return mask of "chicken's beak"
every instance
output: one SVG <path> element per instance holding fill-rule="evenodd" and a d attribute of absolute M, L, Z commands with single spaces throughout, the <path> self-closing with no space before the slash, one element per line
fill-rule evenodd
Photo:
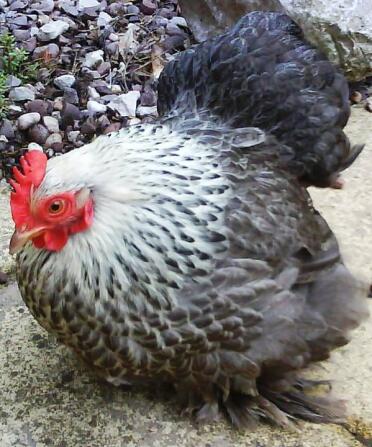
<path fill-rule="evenodd" d="M 38 227 L 40 228 L 35 228 L 31 230 L 21 231 L 16 229 L 14 232 L 10 241 L 9 248 L 9 253 L 12 255 L 16 253 L 30 240 L 42 234 L 45 229 L 46 228 L 42 228 Z"/>

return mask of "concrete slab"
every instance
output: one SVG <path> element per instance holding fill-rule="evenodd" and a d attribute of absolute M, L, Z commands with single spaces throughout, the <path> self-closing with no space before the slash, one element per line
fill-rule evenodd
<path fill-rule="evenodd" d="M 60 346 L 40 328 L 27 311 L 20 298 L 15 283 L 0 291 L 0 447 L 145 447 L 149 446 L 162 447 L 324 447 L 351 447 L 372 446 L 372 325 L 370 320 L 354 333 L 353 341 L 346 347 L 337 351 L 331 360 L 322 364 L 320 370 L 312 372 L 319 377 L 335 379 L 334 387 L 335 395 L 347 397 L 350 419 L 346 427 L 300 423 L 297 432 L 285 431 L 262 424 L 253 432 L 237 433 L 224 422 L 204 427 L 195 426 L 188 418 L 179 416 L 179 408 L 171 397 L 160 397 L 148 391 L 118 389 L 101 382 L 87 372 L 66 348 Z M 372 163 L 372 114 L 355 108 L 347 130 L 354 142 L 366 142 L 367 146 L 361 157 L 345 175 L 346 186 L 343 191 L 313 190 L 312 194 L 316 205 L 322 212 L 339 238 L 347 264 L 358 277 L 367 282 L 372 282 L 372 263 L 369 256 L 372 251 L 372 178 L 370 174 Z M 7 246 L 12 230 L 8 207 L 9 191 L 0 185 L 0 269 L 12 270 L 12 259 L 7 253 Z"/>

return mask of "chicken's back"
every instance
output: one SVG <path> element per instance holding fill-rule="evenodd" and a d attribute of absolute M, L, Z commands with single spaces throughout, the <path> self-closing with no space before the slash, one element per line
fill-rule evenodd
<path fill-rule="evenodd" d="M 319 186 L 329 186 L 334 175 L 348 166 L 360 148 L 351 149 L 350 144 L 342 129 L 346 124 L 350 113 L 347 80 L 324 56 L 305 41 L 299 28 L 288 16 L 278 13 L 254 12 L 244 17 L 227 33 L 181 53 L 175 60 L 167 65 L 160 78 L 158 107 L 161 115 L 181 116 L 190 111 L 207 109 L 233 127 L 258 127 L 274 135 L 283 143 L 291 147 L 293 155 L 283 154 L 283 158 L 292 171 L 305 182 Z"/>

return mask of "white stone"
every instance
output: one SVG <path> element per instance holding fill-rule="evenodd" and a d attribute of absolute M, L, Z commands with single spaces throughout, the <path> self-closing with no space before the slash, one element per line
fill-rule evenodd
<path fill-rule="evenodd" d="M 187 22 L 186 21 L 183 17 L 177 16 L 176 16 L 169 20 L 170 23 L 179 27 L 182 27 L 187 28 L 188 26 Z"/>
<path fill-rule="evenodd" d="M 97 24 L 98 26 L 103 28 L 107 26 L 113 19 L 114 18 L 107 13 L 103 11 L 101 11 L 97 19 Z"/>
<path fill-rule="evenodd" d="M 89 100 L 87 104 L 87 108 L 89 113 L 93 115 L 96 114 L 101 114 L 106 112 L 107 110 L 107 106 L 98 102 L 93 100 Z"/>
<path fill-rule="evenodd" d="M 69 29 L 69 24 L 62 20 L 55 20 L 57 21 L 52 21 L 42 26 L 39 30 L 38 35 L 38 39 L 42 41 L 49 41 L 55 39 L 65 32 Z"/>
<path fill-rule="evenodd" d="M 32 113 L 28 113 L 21 115 L 18 119 L 18 128 L 21 130 L 26 130 L 35 124 L 39 123 L 41 116 L 39 113 L 35 112 L 30 112 Z"/>
<path fill-rule="evenodd" d="M 37 150 L 43 152 L 43 149 L 38 143 L 32 142 L 30 144 L 29 142 L 27 149 L 29 150 L 27 151 Z"/>
<path fill-rule="evenodd" d="M 113 94 L 117 94 L 122 92 L 122 89 L 120 85 L 115 84 L 111 86 L 111 90 Z"/>
<path fill-rule="evenodd" d="M 87 89 L 89 98 L 95 99 L 99 99 L 100 97 L 100 95 L 94 87 L 88 86 L 88 88 Z"/>
<path fill-rule="evenodd" d="M 45 126 L 48 130 L 49 132 L 54 133 L 59 132 L 59 124 L 57 119 L 53 117 L 49 116 L 44 116 L 43 118 L 43 122 Z"/>
<path fill-rule="evenodd" d="M 97 8 L 101 5 L 100 4 L 97 0 L 79 0 L 77 5 L 79 10 L 82 11 L 87 8 Z"/>
<path fill-rule="evenodd" d="M 85 55 L 85 59 L 83 63 L 84 66 L 93 69 L 100 65 L 104 60 L 103 56 L 104 54 L 103 50 L 96 50 Z"/>
<path fill-rule="evenodd" d="M 72 143 L 76 143 L 80 134 L 80 131 L 70 131 L 67 135 L 67 137 L 68 141 Z"/>
<path fill-rule="evenodd" d="M 157 110 L 157 106 L 139 106 L 137 109 L 137 114 L 139 117 L 143 117 L 152 115 L 153 116 L 157 116 L 158 114 Z"/>
<path fill-rule="evenodd" d="M 140 92 L 136 91 L 131 91 L 127 93 L 117 96 L 117 98 L 109 103 L 108 106 L 111 109 L 118 112 L 120 116 L 127 117 L 135 117 L 136 113 L 137 106 L 137 102 L 140 97 Z"/>
<path fill-rule="evenodd" d="M 20 86 L 15 88 L 10 91 L 9 95 L 9 99 L 15 101 L 21 101 L 34 100 L 35 98 L 35 94 L 33 90 L 31 88 L 27 87 Z"/>
<path fill-rule="evenodd" d="M 111 33 L 108 37 L 108 39 L 112 42 L 117 42 L 119 40 L 119 36 L 115 33 Z"/>
<path fill-rule="evenodd" d="M 46 148 L 50 148 L 53 144 L 60 143 L 62 143 L 62 138 L 60 134 L 58 133 L 54 133 L 50 135 L 49 136 L 45 142 L 45 146 Z"/>
<path fill-rule="evenodd" d="M 30 36 L 32 37 L 37 36 L 40 30 L 38 27 L 34 26 L 33 25 L 30 29 Z"/>
<path fill-rule="evenodd" d="M 64 75 L 62 75 L 54 79 L 54 83 L 56 87 L 57 87 L 61 90 L 64 91 L 68 88 L 70 88 L 74 85 L 75 81 L 75 76 L 68 74 Z"/>

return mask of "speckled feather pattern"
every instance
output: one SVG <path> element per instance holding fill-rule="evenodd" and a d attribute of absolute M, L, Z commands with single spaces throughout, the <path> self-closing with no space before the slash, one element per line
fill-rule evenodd
<path fill-rule="evenodd" d="M 244 427 L 263 417 L 282 425 L 289 423 L 288 415 L 319 421 L 335 420 L 339 414 L 334 406 L 305 396 L 300 389 L 306 385 L 295 376 L 311 362 L 327 358 L 331 350 L 346 343 L 351 329 L 357 326 L 365 314 L 364 292 L 343 265 L 335 237 L 321 216 L 313 209 L 309 195 L 287 162 L 295 152 L 286 139 L 279 141 L 266 130 L 245 122 L 246 112 L 239 128 L 240 116 L 223 93 L 228 86 L 216 78 L 203 93 L 194 86 L 183 90 L 185 78 L 180 83 L 179 99 L 191 98 L 191 103 L 175 102 L 158 123 L 135 126 L 97 139 L 90 144 L 48 162 L 46 176 L 34 193 L 36 198 L 88 188 L 94 201 L 94 220 L 89 230 L 72 235 L 63 250 L 57 253 L 39 250 L 29 243 L 18 256 L 17 278 L 22 296 L 31 312 L 42 326 L 71 348 L 99 374 L 114 383 L 173 384 L 189 409 L 196 412 L 199 420 L 214 420 L 222 409 L 236 426 Z M 214 50 L 222 57 L 216 67 L 229 60 L 217 44 L 201 46 L 199 52 Z M 197 53 L 189 52 L 175 63 L 189 71 L 190 56 L 199 61 Z M 303 164 L 314 148 L 310 138 Z M 171 65 L 163 78 L 164 83 L 176 65 Z M 271 124 L 283 125 L 276 114 Z M 229 119 L 219 112 L 225 104 Z M 243 76 L 232 81 L 246 85 Z M 165 102 L 159 104 L 164 113 L 168 106 Z M 300 129 L 291 121 L 292 131 Z M 254 104 L 248 101 L 246 111 Z"/>
<path fill-rule="evenodd" d="M 346 343 L 344 336 L 335 341 L 320 308 L 307 312 L 307 297 L 314 282 L 338 265 L 339 257 L 319 273 L 315 268 L 304 276 L 301 272 L 307 261 L 303 259 L 303 251 L 314 264 L 328 251 L 327 240 L 332 237 L 326 225 L 311 207 L 308 195 L 293 176 L 281 168 L 277 156 L 277 142 L 257 129 L 232 130 L 206 122 L 185 121 L 173 124 L 137 126 L 113 135 L 99 138 L 93 143 L 49 162 L 46 176 L 36 194 L 43 195 L 69 187 L 73 190 L 88 186 L 94 195 L 95 220 L 90 230 L 72 236 L 62 252 L 54 253 L 35 249 L 30 243 L 18 257 L 18 280 L 21 292 L 32 313 L 41 325 L 73 349 L 103 376 L 114 383 L 149 382 L 172 382 L 182 392 L 192 392 L 208 409 L 199 404 L 209 416 L 216 414 L 220 394 L 226 401 L 231 393 L 240 392 L 247 396 L 256 396 L 259 377 L 263 370 L 272 368 L 280 378 L 280 372 L 304 367 L 313 357 L 311 343 L 327 356 L 330 345 Z M 335 316 L 336 324 L 346 331 L 355 326 L 359 318 L 358 304 L 351 300 L 347 313 Z M 353 295 L 353 282 L 342 266 L 342 275 L 350 285 L 348 292 Z M 316 331 L 309 336 L 305 331 L 309 320 Z"/>

